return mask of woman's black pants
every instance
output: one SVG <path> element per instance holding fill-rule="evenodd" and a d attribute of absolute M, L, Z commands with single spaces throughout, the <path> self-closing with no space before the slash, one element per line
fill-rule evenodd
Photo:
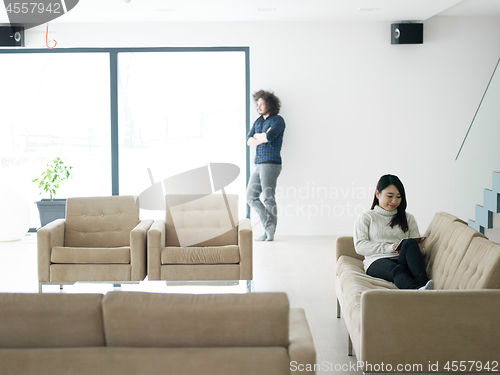
<path fill-rule="evenodd" d="M 371 264 L 366 272 L 368 275 L 386 280 L 394 283 L 400 289 L 416 289 L 425 285 L 429 280 L 426 273 L 425 263 L 424 258 L 416 241 L 412 239 L 408 239 L 403 241 L 400 248 L 401 250 L 398 258 L 384 258 L 376 260 Z"/>

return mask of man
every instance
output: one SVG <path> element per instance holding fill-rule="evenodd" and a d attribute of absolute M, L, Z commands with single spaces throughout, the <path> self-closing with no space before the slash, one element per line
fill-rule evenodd
<path fill-rule="evenodd" d="M 262 241 L 273 241 L 277 223 L 277 211 L 275 195 L 277 180 L 282 168 L 282 160 L 280 155 L 285 127 L 284 119 L 278 115 L 281 104 L 279 99 L 271 92 L 261 90 L 253 94 L 253 98 L 256 103 L 258 112 L 261 116 L 256 120 L 247 136 L 247 146 L 256 146 L 255 165 L 255 169 L 250 178 L 247 190 L 247 204 L 256 210 L 264 227 L 265 234 L 255 240 Z M 263 195 L 263 203 L 260 199 L 261 192 Z"/>

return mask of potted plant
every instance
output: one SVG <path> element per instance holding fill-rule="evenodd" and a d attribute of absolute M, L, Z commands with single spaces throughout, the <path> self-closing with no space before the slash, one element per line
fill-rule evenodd
<path fill-rule="evenodd" d="M 39 212 L 41 225 L 42 227 L 56 219 L 65 218 L 65 213 L 66 199 L 56 199 L 56 194 L 61 182 L 72 177 L 72 167 L 66 165 L 58 156 L 47 165 L 47 169 L 43 171 L 40 177 L 32 180 L 33 182 L 38 184 L 38 186 L 41 190 L 40 195 L 44 192 L 49 193 L 50 198 L 35 202 L 37 204 Z"/>

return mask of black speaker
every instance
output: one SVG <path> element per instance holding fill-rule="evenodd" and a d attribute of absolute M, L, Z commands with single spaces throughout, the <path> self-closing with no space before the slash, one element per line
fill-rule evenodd
<path fill-rule="evenodd" d="M 396 23 L 391 25 L 391 44 L 423 44 L 423 23 Z"/>
<path fill-rule="evenodd" d="M 24 26 L 0 26 L 0 47 L 25 47 L 24 38 Z"/>

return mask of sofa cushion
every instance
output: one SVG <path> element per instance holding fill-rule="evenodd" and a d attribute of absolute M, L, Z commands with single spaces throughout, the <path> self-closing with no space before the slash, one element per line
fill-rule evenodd
<path fill-rule="evenodd" d="M 364 269 L 362 260 L 357 259 L 346 256 L 341 256 L 337 262 L 337 274 L 341 280 L 347 279 L 359 281 L 358 287 L 361 292 L 368 289 L 377 289 L 384 288 L 397 289 L 397 287 L 392 283 L 385 280 L 367 275 Z"/>
<path fill-rule="evenodd" d="M 276 346 L 287 347 L 289 342 L 289 303 L 285 293 L 222 294 L 212 295 L 162 294 L 125 292 L 110 292 L 103 298 L 103 312 L 107 346 L 138 347 L 220 347 L 243 346 L 257 347 Z"/>
<path fill-rule="evenodd" d="M 466 222 L 452 215 L 445 212 L 437 212 L 434 216 L 426 231 L 424 235 L 425 237 L 430 238 L 439 234 L 439 232 L 449 224 L 453 222 L 459 222 L 463 224 L 467 224 Z"/>
<path fill-rule="evenodd" d="M 360 310 L 361 296 L 364 291 L 376 289 L 398 289 L 394 284 L 385 280 L 367 275 L 365 271 L 361 260 L 342 255 L 337 262 L 337 276 L 342 289 L 342 310 L 344 315 L 349 315 L 355 328 L 360 330 Z"/>
<path fill-rule="evenodd" d="M 53 247 L 51 254 L 51 263 L 72 264 L 122 264 L 120 263 L 130 264 L 130 247 L 106 248 L 96 248 L 74 247 Z"/>
<path fill-rule="evenodd" d="M 435 214 L 424 235 L 425 239 L 423 243 L 423 249 L 424 249 L 428 275 L 431 274 L 434 261 L 439 249 L 443 247 L 443 243 L 449 241 L 449 237 L 453 231 L 452 224 L 459 219 L 449 214 L 441 212 Z"/>
<path fill-rule="evenodd" d="M 184 248 L 178 247 L 167 247 L 162 249 L 161 254 L 161 264 L 237 264 L 240 260 L 239 248 L 235 245 L 231 245 L 229 246 L 207 247 L 188 247 Z"/>
<path fill-rule="evenodd" d="M 66 204 L 66 216 L 65 241 L 64 245 L 70 247 L 115 247 L 130 246 L 130 231 L 136 227 L 139 222 L 139 208 L 136 203 L 136 198 L 132 196 L 110 196 L 108 197 L 74 198 L 68 198 Z"/>
<path fill-rule="evenodd" d="M 451 289 L 451 282 L 454 277 L 458 267 L 471 243 L 472 239 L 476 237 L 484 237 L 483 235 L 459 221 L 443 224 L 436 236 L 427 238 L 423 244 L 426 254 L 426 258 L 428 262 L 427 267 L 428 276 L 434 280 L 436 289 Z"/>
<path fill-rule="evenodd" d="M 460 264 L 449 286 L 450 289 L 500 289 L 500 245 L 494 243 L 482 237 L 474 237 L 470 246 Z"/>
<path fill-rule="evenodd" d="M 0 294 L 0 348 L 47 348 L 104 346 L 105 342 L 101 307 L 102 295 L 96 294 L 82 295 L 50 294 Z"/>

